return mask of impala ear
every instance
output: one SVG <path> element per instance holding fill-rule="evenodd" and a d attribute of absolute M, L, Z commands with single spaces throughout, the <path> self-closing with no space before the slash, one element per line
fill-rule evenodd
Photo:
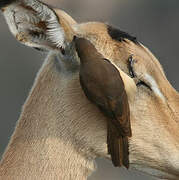
<path fill-rule="evenodd" d="M 54 9 L 41 2 L 37 0 L 1 0 L 0 7 L 5 17 L 11 32 L 15 36 L 17 40 L 26 45 L 35 48 L 39 49 L 52 50 L 59 50 L 63 49 L 72 41 L 73 37 L 73 33 L 71 25 L 76 23 L 69 15 L 62 11 L 57 9 Z"/>

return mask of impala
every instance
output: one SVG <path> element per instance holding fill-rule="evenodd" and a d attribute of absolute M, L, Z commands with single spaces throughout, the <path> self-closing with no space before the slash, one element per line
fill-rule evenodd
<path fill-rule="evenodd" d="M 37 76 L 31 91 L 24 105 L 18 122 L 15 130 L 1 161 L 0 168 L 0 179 L 4 180 L 37 179 L 62 179 L 67 180 L 74 179 L 83 180 L 87 178 L 95 169 L 94 161 L 96 157 L 110 158 L 107 152 L 106 137 L 106 121 L 104 115 L 92 104 L 87 99 L 82 91 L 79 82 L 79 59 L 75 49 L 73 40 L 74 36 L 82 37 L 88 39 L 104 57 L 108 58 L 123 74 L 124 84 L 135 91 L 130 94 L 128 91 L 129 103 L 131 112 L 130 115 L 132 131 L 132 136 L 129 140 L 130 162 L 130 168 L 136 169 L 161 179 L 175 180 L 179 179 L 179 94 L 171 85 L 168 81 L 161 66 L 158 61 L 149 50 L 140 43 L 133 37 L 106 24 L 95 22 L 78 24 L 66 13 L 58 9 L 53 9 L 46 5 L 36 0 L 10 0 L 0 4 L 4 15 L 11 31 L 18 41 L 35 48 L 49 51 L 49 54 Z"/>

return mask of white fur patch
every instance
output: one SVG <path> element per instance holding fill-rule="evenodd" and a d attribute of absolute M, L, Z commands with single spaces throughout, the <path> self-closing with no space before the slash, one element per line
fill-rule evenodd
<path fill-rule="evenodd" d="M 47 24 L 47 35 L 46 33 L 48 40 L 49 40 L 57 46 L 55 47 L 65 47 L 65 33 L 62 27 L 61 27 L 57 17 L 54 11 L 47 6 L 35 0 L 31 1 L 28 0 L 28 2 L 27 4 L 33 8 L 39 13 L 38 16 L 42 21 L 44 20 Z"/>
<path fill-rule="evenodd" d="M 30 46 L 34 46 L 34 44 L 32 44 L 32 40 L 35 44 L 38 44 L 38 41 L 42 40 L 46 41 L 50 41 L 50 43 L 53 43 L 56 47 L 60 47 L 65 48 L 65 33 L 62 26 L 60 24 L 58 18 L 53 10 L 51 9 L 46 5 L 36 0 L 23 0 L 22 2 L 20 1 L 15 2 L 8 6 L 8 7 L 4 13 L 4 15 L 11 31 L 14 36 L 15 36 L 19 33 L 24 33 L 28 34 L 28 30 L 33 30 L 38 32 L 39 30 L 37 26 L 34 24 L 41 22 L 45 22 L 47 30 L 44 29 L 44 36 L 40 34 L 38 38 L 33 40 L 31 39 L 30 43 L 28 42 L 24 43 Z M 17 25 L 18 22 L 22 22 L 21 23 Z M 28 7 L 32 7 L 30 8 L 28 10 Z M 24 7 L 21 5 L 25 5 Z"/>
<path fill-rule="evenodd" d="M 129 102 L 133 102 L 134 101 L 137 90 L 136 84 L 135 84 L 134 80 L 130 77 L 124 72 L 114 63 L 111 61 L 111 62 L 119 71 L 124 84 L 125 89 L 128 97 Z"/>
<path fill-rule="evenodd" d="M 48 39 L 53 43 L 57 46 L 55 47 L 63 47 L 64 49 L 65 45 L 65 33 L 63 29 L 60 25 L 57 19 L 57 18 L 52 17 L 49 21 L 48 19 L 48 24 L 47 29 L 48 27 L 47 33 Z"/>
<path fill-rule="evenodd" d="M 8 25 L 10 30 L 12 34 L 16 36 L 17 32 L 18 34 L 17 27 L 14 21 L 15 21 L 14 16 L 13 17 L 14 12 L 12 11 L 14 7 L 14 6 L 11 5 L 9 9 L 9 10 L 4 12 L 4 16 Z"/>
<path fill-rule="evenodd" d="M 164 96 L 158 87 L 157 83 L 156 82 L 150 75 L 146 74 L 145 75 L 145 79 L 148 80 L 146 81 L 150 83 L 151 87 L 151 88 L 156 95 L 160 97 L 163 101 L 165 101 L 165 97 Z"/>

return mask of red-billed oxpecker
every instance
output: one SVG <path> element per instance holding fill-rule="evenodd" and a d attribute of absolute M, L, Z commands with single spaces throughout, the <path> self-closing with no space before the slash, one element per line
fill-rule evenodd
<path fill-rule="evenodd" d="M 97 50 L 91 42 L 83 38 L 75 38 L 76 49 L 81 62 L 80 69 L 80 80 L 81 86 L 85 94 L 90 101 L 96 105 L 105 116 L 107 116 L 107 138 L 108 152 L 111 156 L 114 166 L 124 166 L 129 169 L 129 152 L 128 137 L 132 136 L 131 130 L 130 119 L 130 111 L 128 102 L 128 98 L 125 89 L 124 84 L 119 71 L 111 62 L 103 57 Z"/>

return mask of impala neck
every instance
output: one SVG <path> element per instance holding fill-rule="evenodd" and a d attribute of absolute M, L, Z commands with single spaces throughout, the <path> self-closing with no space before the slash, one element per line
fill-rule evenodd
<path fill-rule="evenodd" d="M 13 136 L 5 153 L 1 162 L 0 173 L 4 179 L 38 179 L 57 179 L 55 178 L 68 180 L 72 179 L 85 180 L 95 169 L 93 161 L 95 156 L 91 153 L 86 154 L 87 150 L 79 149 L 79 142 L 75 138 L 75 134 L 79 130 L 77 121 L 75 124 L 70 122 L 71 118 L 66 118 L 61 115 L 65 109 L 65 104 L 61 103 L 63 92 L 58 89 L 65 84 L 65 81 L 61 84 L 60 76 L 58 67 L 56 65 L 55 56 L 52 56 L 47 59 L 35 82 L 34 86 L 23 108 L 23 111 L 20 118 Z"/>
<path fill-rule="evenodd" d="M 60 63 L 56 60 L 56 56 L 51 54 L 47 59 L 37 77 L 35 83 L 25 104 L 17 126 L 1 162 L 0 169 L 0 179 L 6 180 L 17 179 L 57 179 L 55 178 L 69 180 L 73 179 L 84 180 L 95 170 L 94 160 L 97 156 L 109 158 L 107 154 L 106 137 L 106 119 L 93 104 L 90 104 L 82 91 L 79 83 L 78 64 L 75 64 L 71 73 L 69 71 L 73 63 L 68 64 L 61 61 Z M 179 176 L 179 134 L 178 136 L 179 128 L 178 124 L 179 122 L 179 96 L 166 79 L 167 78 L 161 76 L 159 87 L 165 98 L 165 102 L 156 96 L 150 96 L 147 91 L 138 90 L 134 104 L 130 104 L 131 112 L 131 123 L 133 132 L 133 136 L 130 140 L 130 157 L 131 167 L 162 179 L 176 180 Z"/>
<path fill-rule="evenodd" d="M 166 96 L 167 104 L 171 112 L 171 114 L 178 123 L 179 123 L 179 93 L 173 88 L 169 82 L 168 81 L 168 86 L 165 87 Z"/>

